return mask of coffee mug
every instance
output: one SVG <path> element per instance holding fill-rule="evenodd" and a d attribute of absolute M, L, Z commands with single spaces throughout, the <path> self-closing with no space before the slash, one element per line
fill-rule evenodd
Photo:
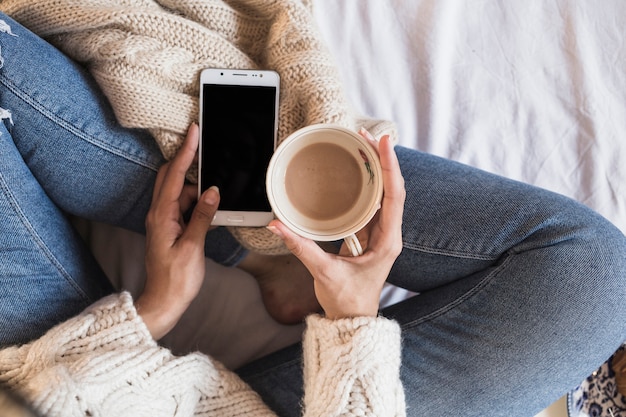
<path fill-rule="evenodd" d="M 364 252 L 355 234 L 368 224 L 380 207 L 383 191 L 382 170 L 377 152 L 371 144 L 357 133 L 337 125 L 327 124 L 316 124 L 301 129 L 293 133 L 278 146 L 270 161 L 266 179 L 267 195 L 275 216 L 290 229 L 301 236 L 318 241 L 332 241 L 344 239 L 353 256 L 359 256 Z"/>

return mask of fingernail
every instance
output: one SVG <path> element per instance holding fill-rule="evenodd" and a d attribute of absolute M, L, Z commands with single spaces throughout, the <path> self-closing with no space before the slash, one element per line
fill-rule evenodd
<path fill-rule="evenodd" d="M 206 193 L 205 198 L 205 202 L 209 204 L 209 205 L 213 205 L 216 204 L 219 196 L 219 188 L 216 186 L 212 186 L 207 190 L 212 190 L 215 192 L 211 193 Z"/>
<path fill-rule="evenodd" d="M 397 136 L 392 136 L 388 134 L 384 136 L 386 136 L 390 139 L 389 140 L 393 147 L 395 147 L 398 143 L 398 141 Z"/>
<path fill-rule="evenodd" d="M 377 141 L 369 131 L 363 127 L 361 127 L 359 131 L 360 134 L 366 137 L 366 138 L 375 142 L 377 142 Z"/>
<path fill-rule="evenodd" d="M 284 237 L 283 233 L 275 226 L 271 225 L 266 226 L 266 228 L 274 234 L 279 237 L 282 238 Z"/>

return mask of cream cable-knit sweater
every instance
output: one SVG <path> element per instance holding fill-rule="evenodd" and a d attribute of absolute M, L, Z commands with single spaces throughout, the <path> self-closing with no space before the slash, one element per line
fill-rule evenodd
<path fill-rule="evenodd" d="M 168 416 L 274 416 L 255 392 L 234 374 L 215 361 L 199 353 L 177 357 L 154 341 L 134 307 L 131 296 L 126 292 L 100 300 L 78 316 L 55 327 L 39 339 L 26 345 L 0 350 L 0 381 L 20 393 L 45 416 L 151 417 Z M 304 416 L 328 417 L 337 416 L 405 416 L 403 389 L 399 378 L 400 360 L 400 331 L 397 323 L 383 318 L 358 318 L 333 321 L 317 316 L 309 316 L 304 339 Z"/>
<path fill-rule="evenodd" d="M 190 123 L 198 118 L 199 71 L 207 67 L 275 69 L 281 76 L 281 90 L 278 141 L 282 140 L 298 128 L 315 123 L 336 123 L 355 130 L 362 126 L 377 136 L 385 132 L 396 136 L 393 123 L 360 118 L 354 114 L 347 101 L 334 63 L 317 30 L 308 0 L 36 0 L 1 0 L 0 9 L 74 58 L 87 66 L 110 101 L 122 126 L 147 129 L 153 134 L 167 160 L 175 154 Z M 244 246 L 262 253 L 287 253 L 281 240 L 263 228 L 229 228 Z"/>

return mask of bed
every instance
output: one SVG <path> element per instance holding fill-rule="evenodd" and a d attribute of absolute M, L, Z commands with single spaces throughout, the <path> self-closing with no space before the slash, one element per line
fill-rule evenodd
<path fill-rule="evenodd" d="M 521 2 L 434 0 L 313 0 L 314 12 L 324 39 L 336 61 L 350 101 L 362 114 L 397 122 L 400 144 L 461 162 L 565 194 L 593 208 L 626 232 L 626 24 L 626 3 L 620 0 L 588 1 Z M 232 368 L 300 339 L 301 326 L 278 326 L 264 311 L 253 279 L 241 271 L 223 268 L 207 260 L 209 267 L 201 299 L 210 301 L 195 304 L 165 341 L 177 352 L 199 349 L 209 353 Z M 91 227 L 87 236 L 98 258 L 113 281 L 135 292 L 141 286 L 143 237 L 97 224 Z M 392 287 L 385 289 L 384 303 L 392 303 L 412 295 Z"/>

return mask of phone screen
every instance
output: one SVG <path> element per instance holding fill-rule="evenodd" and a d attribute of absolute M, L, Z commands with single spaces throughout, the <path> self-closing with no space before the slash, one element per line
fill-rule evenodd
<path fill-rule="evenodd" d="M 274 149 L 276 88 L 267 86 L 230 85 L 215 84 L 203 84 L 203 94 L 202 165 L 201 180 L 202 192 L 214 184 L 220 189 L 220 210 L 245 211 L 271 211 L 265 188 L 266 171 Z"/>

